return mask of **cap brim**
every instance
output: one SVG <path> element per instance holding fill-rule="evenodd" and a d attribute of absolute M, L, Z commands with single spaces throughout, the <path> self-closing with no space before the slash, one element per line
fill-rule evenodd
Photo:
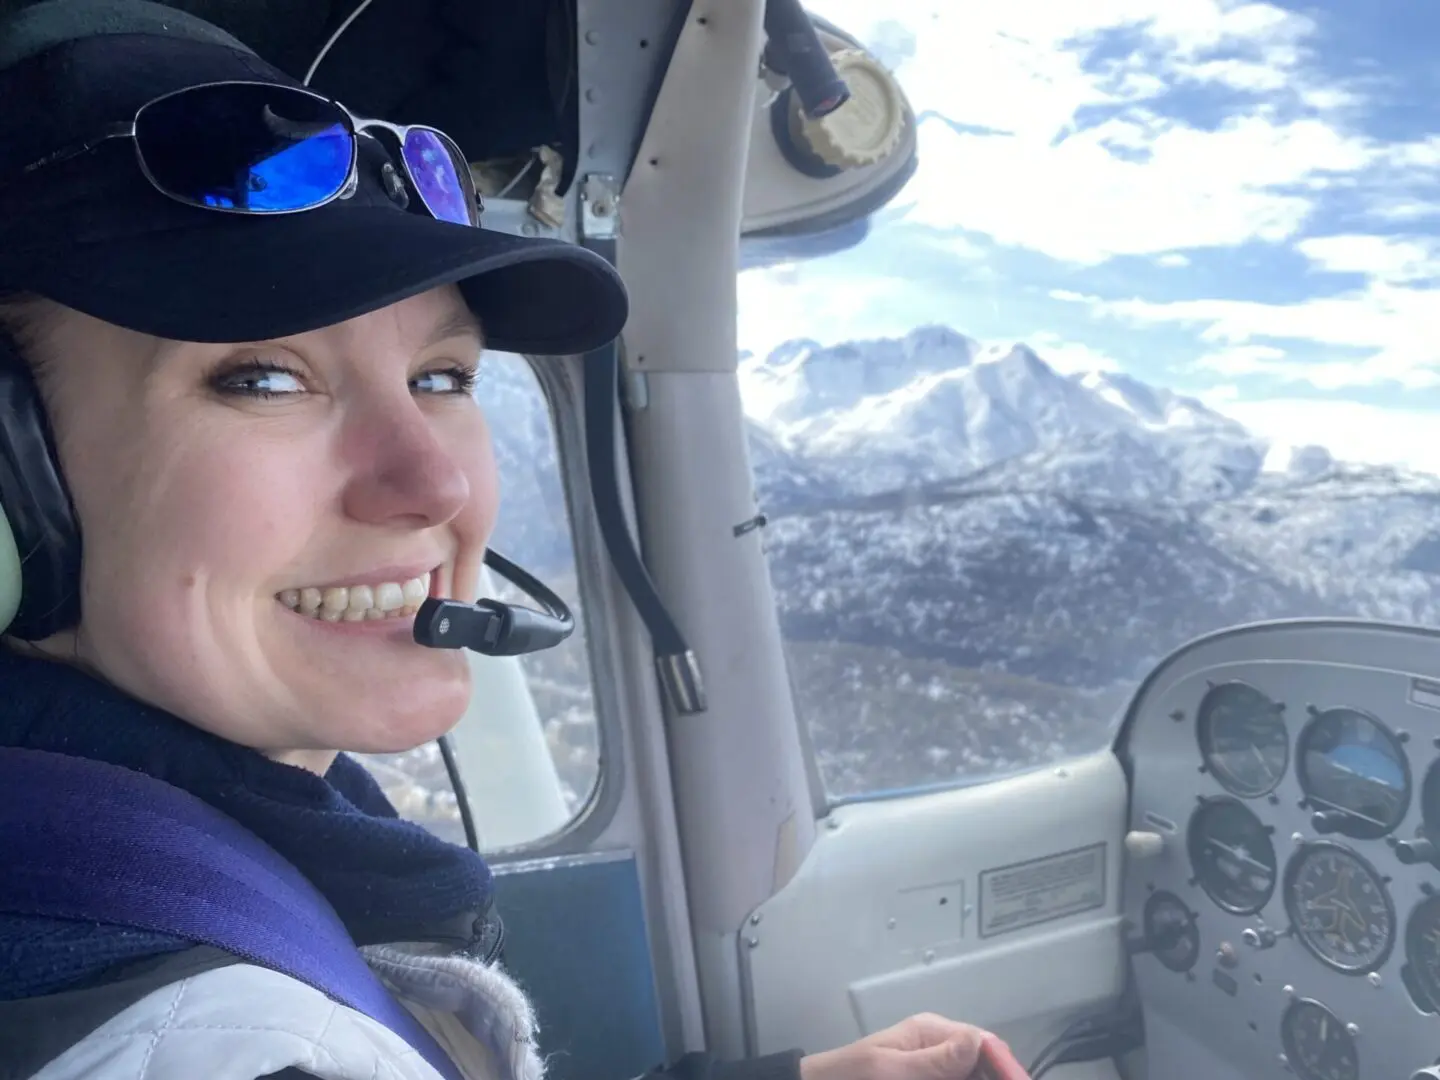
<path fill-rule="evenodd" d="M 483 326 L 488 347 L 503 351 L 548 355 L 579 354 L 599 348 L 618 338 L 628 315 L 628 298 L 617 272 L 603 259 L 578 245 L 459 226 L 387 206 L 349 206 L 339 213 L 327 210 L 261 218 L 206 213 L 206 228 L 168 230 L 65 249 L 63 258 L 34 260 L 26 269 L 26 284 L 36 292 L 100 319 L 159 337 L 200 342 L 254 341 L 298 334 L 351 319 L 444 284 L 457 284 Z"/>

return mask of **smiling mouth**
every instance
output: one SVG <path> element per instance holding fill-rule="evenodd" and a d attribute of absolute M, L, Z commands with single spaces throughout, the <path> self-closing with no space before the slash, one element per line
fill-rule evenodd
<path fill-rule="evenodd" d="M 284 590 L 276 596 L 280 603 L 300 615 L 326 622 L 354 622 L 413 617 L 430 593 L 433 571 L 402 581 L 347 586 L 311 587 Z"/>

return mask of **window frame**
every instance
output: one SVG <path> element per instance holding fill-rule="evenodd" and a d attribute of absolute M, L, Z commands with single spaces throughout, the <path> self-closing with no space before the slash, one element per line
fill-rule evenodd
<path fill-rule="evenodd" d="M 584 639 L 596 728 L 597 776 L 588 795 L 564 827 L 523 844 L 480 851 L 491 864 L 504 864 L 589 851 L 613 821 L 622 802 L 627 780 L 621 719 L 621 677 L 611 638 L 613 622 L 605 613 L 605 598 L 598 582 L 609 570 L 607 553 L 596 522 L 586 459 L 580 358 L 561 359 L 514 354 L 529 367 L 543 398 L 550 418 L 581 607 L 577 617 Z M 483 781 L 483 775 L 460 775 L 466 788 Z M 504 511 L 504 480 L 501 476 L 501 515 Z"/>

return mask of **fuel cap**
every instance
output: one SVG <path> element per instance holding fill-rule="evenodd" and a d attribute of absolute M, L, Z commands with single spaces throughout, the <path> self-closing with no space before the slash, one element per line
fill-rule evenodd
<path fill-rule="evenodd" d="M 798 139 L 822 162 L 838 169 L 851 169 L 874 164 L 885 159 L 899 144 L 905 126 L 905 113 L 902 93 L 894 78 L 879 62 L 860 50 L 844 50 L 830 56 L 836 72 L 848 85 L 851 92 L 850 100 L 818 121 L 799 114 Z"/>

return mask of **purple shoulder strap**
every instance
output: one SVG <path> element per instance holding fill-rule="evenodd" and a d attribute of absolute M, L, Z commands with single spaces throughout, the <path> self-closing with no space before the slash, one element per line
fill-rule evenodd
<path fill-rule="evenodd" d="M 331 905 L 293 865 L 235 821 L 180 789 L 128 769 L 66 755 L 0 747 L 0 912 L 91 921 L 158 932 L 214 947 L 299 980 L 386 1026 L 422 1055 L 446 1080 L 464 1080 L 456 1067 L 432 1037 L 386 989 L 365 962 Z"/>

